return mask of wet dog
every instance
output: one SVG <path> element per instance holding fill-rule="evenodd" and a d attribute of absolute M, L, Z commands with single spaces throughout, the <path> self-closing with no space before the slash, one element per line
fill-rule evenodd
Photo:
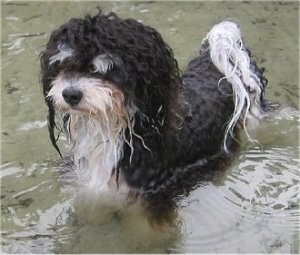
<path fill-rule="evenodd" d="M 55 129 L 57 112 L 61 116 L 63 129 L 67 137 L 76 172 L 81 184 L 88 190 L 97 194 L 125 200 L 132 194 L 145 198 L 157 194 L 169 195 L 171 190 L 185 190 L 184 180 L 191 176 L 228 159 L 239 145 L 239 131 L 243 129 L 250 140 L 246 127 L 257 125 L 267 115 L 268 106 L 263 97 L 267 81 L 263 75 L 263 69 L 258 67 L 243 43 L 239 26 L 235 22 L 224 21 L 214 26 L 204 39 L 198 56 L 191 60 L 185 71 L 181 72 L 171 49 L 156 30 L 133 19 L 121 19 L 115 13 L 103 14 L 100 10 L 97 15 L 79 19 L 74 18 L 53 31 L 44 51 L 40 55 L 43 92 L 48 109 L 48 124 L 50 137 L 53 145 L 60 152 L 56 142 Z"/>

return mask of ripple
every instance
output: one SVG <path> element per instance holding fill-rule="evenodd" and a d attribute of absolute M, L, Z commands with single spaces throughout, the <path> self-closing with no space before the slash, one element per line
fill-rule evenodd
<path fill-rule="evenodd" d="M 20 126 L 18 130 L 25 131 L 27 131 L 38 128 L 43 128 L 47 126 L 47 122 L 46 120 L 44 121 L 34 121 L 25 123 Z"/>
<path fill-rule="evenodd" d="M 8 176 L 17 174 L 24 171 L 22 168 L 14 166 L 9 166 L 13 164 L 9 163 L 6 163 L 1 166 L 0 179 L 5 177 Z"/>
<path fill-rule="evenodd" d="M 273 148 L 263 152 L 257 148 L 242 153 L 236 163 L 232 168 L 222 185 L 216 186 L 211 183 L 204 187 L 200 187 L 192 192 L 190 197 L 182 201 L 180 214 L 182 219 L 183 244 L 174 249 L 178 252 L 190 253 L 207 252 L 253 253 L 280 252 L 289 253 L 291 248 L 290 242 L 299 230 L 299 182 L 298 161 L 295 157 L 294 152 L 291 148 Z"/>
<path fill-rule="evenodd" d="M 48 253 L 57 246 L 56 237 L 63 243 L 66 239 L 65 226 L 69 219 L 72 212 L 72 197 L 61 191 L 58 187 L 56 182 L 54 182 L 57 169 L 49 166 L 47 163 L 37 164 L 33 164 L 27 168 L 16 166 L 10 162 L 1 166 L 1 172 L 2 192 L 1 199 L 1 212 L 2 250 L 11 253 Z M 17 182 L 16 186 L 16 180 L 22 180 Z"/>

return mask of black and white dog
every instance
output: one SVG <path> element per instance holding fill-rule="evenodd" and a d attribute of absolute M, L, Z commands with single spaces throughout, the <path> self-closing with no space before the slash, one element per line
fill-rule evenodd
<path fill-rule="evenodd" d="M 115 13 L 104 14 L 100 11 L 96 16 L 87 15 L 84 19 L 72 19 L 53 31 L 45 49 L 40 55 L 43 92 L 48 108 L 48 124 L 51 141 L 60 154 L 55 137 L 56 120 L 56 111 L 62 116 L 63 128 L 67 136 L 76 172 L 83 186 L 95 193 L 115 198 L 126 198 L 131 194 L 136 194 L 140 197 L 145 197 L 155 194 L 167 194 L 170 187 L 182 188 L 182 180 L 189 176 L 189 171 L 200 171 L 230 157 L 239 144 L 238 132 L 243 129 L 248 137 L 247 126 L 257 125 L 267 114 L 270 107 L 262 98 L 267 82 L 263 75 L 263 69 L 259 68 L 250 55 L 250 51 L 244 47 L 239 26 L 235 22 L 225 21 L 215 25 L 203 40 L 199 55 L 190 62 L 185 72 L 180 71 L 171 49 L 156 30 L 133 19 L 121 19 Z"/>

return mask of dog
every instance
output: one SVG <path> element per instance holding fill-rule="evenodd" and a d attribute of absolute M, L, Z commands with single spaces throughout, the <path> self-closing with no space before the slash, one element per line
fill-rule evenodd
<path fill-rule="evenodd" d="M 73 18 L 53 31 L 45 48 L 40 54 L 41 72 L 41 80 L 45 101 L 48 107 L 48 126 L 50 138 L 54 147 L 60 153 L 55 132 L 56 127 L 65 132 L 79 182 L 89 192 L 114 199 L 126 200 L 132 195 L 146 199 L 158 195 L 169 197 L 191 188 L 204 170 L 215 168 L 230 159 L 239 147 L 239 134 L 242 129 L 251 142 L 255 140 L 248 134 L 247 130 L 256 126 L 267 116 L 272 107 L 263 98 L 267 80 L 264 76 L 264 69 L 259 67 L 248 49 L 244 46 L 239 25 L 231 21 L 224 21 L 213 26 L 202 42 L 198 56 L 191 60 L 183 73 L 180 69 L 172 51 L 155 29 L 134 19 L 122 19 L 112 12 L 105 15 L 99 8 L 99 13 L 81 18 Z M 192 179 L 193 184 L 186 188 L 183 180 Z M 61 117 L 61 129 L 57 124 L 57 114 Z"/>

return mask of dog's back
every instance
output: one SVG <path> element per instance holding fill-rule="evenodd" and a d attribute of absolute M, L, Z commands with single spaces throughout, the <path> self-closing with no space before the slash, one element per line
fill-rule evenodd
<path fill-rule="evenodd" d="M 250 140 L 253 140 L 247 131 L 247 127 L 254 127 L 266 116 L 267 110 L 263 95 L 267 82 L 263 75 L 263 69 L 259 68 L 256 63 L 251 57 L 250 51 L 244 47 L 238 25 L 232 22 L 225 21 L 214 26 L 203 42 L 199 55 L 190 62 L 182 77 L 182 83 L 177 90 L 169 92 L 171 99 L 165 125 L 156 150 L 152 156 L 143 158 L 142 163 L 132 172 L 128 171 L 127 180 L 134 185 L 144 185 L 143 189 L 154 193 L 168 189 L 168 185 L 172 185 L 171 179 L 176 183 L 177 179 L 187 178 L 186 173 L 195 168 L 201 171 L 218 167 L 219 162 L 225 162 L 239 146 L 239 131 L 243 129 Z M 141 164 L 144 171 L 140 169 Z"/>

